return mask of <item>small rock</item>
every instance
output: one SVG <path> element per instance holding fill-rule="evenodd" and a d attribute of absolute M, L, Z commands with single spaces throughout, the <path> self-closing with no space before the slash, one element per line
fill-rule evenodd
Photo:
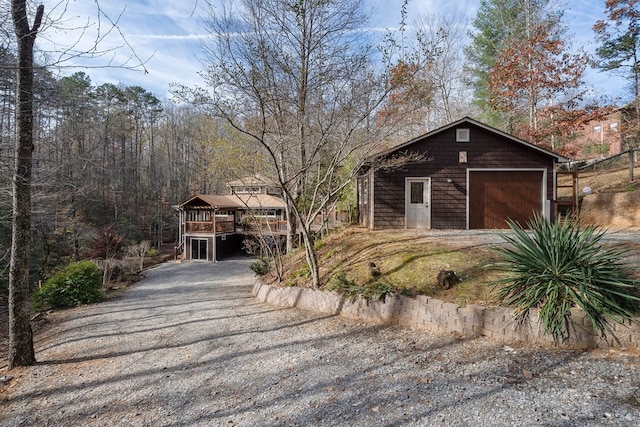
<path fill-rule="evenodd" d="M 7 375 L 0 377 L 0 383 L 2 384 L 6 383 L 10 381 L 14 378 L 12 375 Z"/>
<path fill-rule="evenodd" d="M 524 376 L 526 380 L 531 380 L 533 377 L 533 373 L 531 371 L 527 370 L 522 370 L 523 376 Z"/>

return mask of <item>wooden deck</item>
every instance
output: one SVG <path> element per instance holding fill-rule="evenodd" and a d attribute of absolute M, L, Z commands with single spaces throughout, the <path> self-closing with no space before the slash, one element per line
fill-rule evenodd
<path fill-rule="evenodd" d="M 209 221 L 205 222 L 188 221 L 186 224 L 186 233 L 198 233 L 209 234 L 213 233 L 214 223 Z M 235 221 L 215 221 L 215 227 L 216 233 L 232 233 L 236 232 Z"/>

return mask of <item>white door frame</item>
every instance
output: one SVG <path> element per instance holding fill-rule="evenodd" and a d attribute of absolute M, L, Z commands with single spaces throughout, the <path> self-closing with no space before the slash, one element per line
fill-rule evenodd
<path fill-rule="evenodd" d="M 203 260 L 208 261 L 208 245 L 209 243 L 207 237 L 192 237 L 190 240 L 190 252 L 191 260 Z M 197 250 L 196 250 L 198 258 L 193 258 L 195 246 L 194 244 L 197 240 Z M 204 251 L 205 257 L 201 259 L 202 251 L 203 253 L 201 246 L 204 241 Z"/>
<path fill-rule="evenodd" d="M 405 228 L 418 228 L 431 229 L 431 177 L 405 177 Z M 422 194 L 413 194 L 416 196 L 414 204 L 412 202 L 412 183 L 422 183 Z"/>

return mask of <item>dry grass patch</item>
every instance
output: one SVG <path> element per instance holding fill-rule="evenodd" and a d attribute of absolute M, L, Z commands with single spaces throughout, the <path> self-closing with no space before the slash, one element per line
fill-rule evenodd
<path fill-rule="evenodd" d="M 593 193 L 606 192 L 623 192 L 640 191 L 640 181 L 637 176 L 640 173 L 640 169 L 636 166 L 634 182 L 629 180 L 629 170 L 627 166 L 611 170 L 583 171 L 579 172 L 578 181 L 578 190 L 581 195 L 583 187 L 590 187 Z M 558 182 L 559 185 L 571 185 L 571 177 L 566 175 L 559 175 Z M 561 197 L 571 196 L 571 188 L 558 188 L 558 196 Z"/>
<path fill-rule="evenodd" d="M 414 231 L 372 231 L 362 228 L 353 227 L 342 230 L 338 230 L 316 243 L 320 268 L 321 282 L 323 289 L 339 276 L 358 286 L 365 286 L 377 284 L 392 288 L 401 293 L 412 295 L 422 294 L 462 305 L 473 303 L 486 303 L 492 300 L 492 287 L 489 283 L 498 277 L 497 273 L 488 270 L 484 267 L 495 260 L 495 254 L 487 244 L 473 242 L 473 238 L 466 239 L 462 242 L 458 239 L 448 239 Z M 306 287 L 311 285 L 303 250 L 298 250 L 287 257 L 284 285 Z M 439 286 L 436 277 L 441 269 L 454 270 L 463 282 L 446 291 Z M 372 277 L 369 266 L 371 262 L 375 263 L 381 273 L 379 277 Z"/>

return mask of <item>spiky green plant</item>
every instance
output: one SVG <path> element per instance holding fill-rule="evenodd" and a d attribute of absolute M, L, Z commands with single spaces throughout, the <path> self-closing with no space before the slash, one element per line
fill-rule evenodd
<path fill-rule="evenodd" d="M 640 315 L 639 281 L 630 277 L 628 266 L 623 263 L 623 258 L 629 254 L 629 249 L 619 245 L 605 245 L 601 242 L 606 233 L 595 226 L 582 227 L 573 217 L 561 217 L 554 223 L 543 217 L 537 216 L 528 222 L 529 233 L 518 224 L 510 221 L 511 234 L 501 233 L 507 245 L 494 248 L 501 259 L 491 267 L 506 273 L 503 278 L 493 283 L 498 286 L 497 299 L 499 303 L 514 307 L 516 311 L 516 320 L 523 322 L 528 319 L 529 309 L 540 308 L 539 318 L 544 335 L 551 335 L 556 343 L 569 340 L 571 327 L 571 307 L 579 307 L 589 320 L 594 332 L 605 338 L 609 335 L 618 341 L 611 328 L 610 320 L 620 323 Z"/>
<path fill-rule="evenodd" d="M 337 292 L 341 294 L 344 299 L 353 299 L 357 297 L 361 297 L 368 300 L 371 299 L 379 300 L 384 302 L 388 295 L 398 294 L 402 295 L 407 293 L 387 283 L 378 281 L 367 283 L 363 285 L 359 285 L 355 282 L 347 278 L 344 272 L 337 272 L 330 280 L 325 289 Z"/>

